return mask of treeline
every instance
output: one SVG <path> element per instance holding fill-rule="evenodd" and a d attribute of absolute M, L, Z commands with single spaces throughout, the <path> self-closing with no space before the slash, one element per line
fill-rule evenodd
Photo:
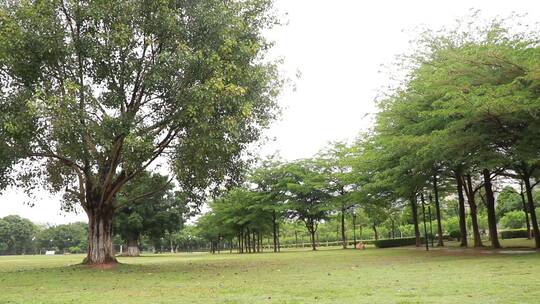
<path fill-rule="evenodd" d="M 230 191 L 211 203 L 211 211 L 200 219 L 198 224 L 208 239 L 215 243 L 226 240 L 237 247 L 239 252 L 257 251 L 260 241 L 270 234 L 275 252 L 279 250 L 280 223 L 301 222 L 309 234 L 312 248 L 316 248 L 317 228 L 335 214 L 340 222 L 343 246 L 347 245 L 345 223 L 347 215 L 352 215 L 354 222 L 359 209 L 365 214 L 376 238 L 380 237 L 377 228 L 390 221 L 393 238 L 402 224 L 410 224 L 419 247 L 422 233 L 427 234 L 431 215 L 438 246 L 443 246 L 445 235 L 451 232 L 459 237 L 461 246 L 483 247 L 487 235 L 491 247 L 500 249 L 499 228 L 520 226 L 515 219 L 528 229 L 535 240 L 535 246 L 540 249 L 540 241 L 534 189 L 540 181 L 540 49 L 537 31 L 520 32 L 506 25 L 510 20 L 496 20 L 486 26 L 464 22 L 467 28 L 459 27 L 453 30 L 423 33 L 417 42 L 417 51 L 401 58 L 407 77 L 378 102 L 379 108 L 373 129 L 363 134 L 352 145 L 338 144 L 320 153 L 314 158 L 288 162 L 270 159 L 249 173 L 243 186 Z M 520 191 L 512 193 L 514 204 L 507 213 L 496 201 L 497 192 L 509 185 Z M 459 231 L 453 232 L 447 228 L 451 206 L 447 201 L 456 201 L 454 210 Z M 467 236 L 474 242 L 469 245 Z"/>
<path fill-rule="evenodd" d="M 0 255 L 43 254 L 47 251 L 55 251 L 56 254 L 76 253 L 85 253 L 88 245 L 88 234 L 87 223 L 83 222 L 55 225 L 43 225 L 34 223 L 28 219 L 15 215 L 10 215 L 0 219 Z M 136 255 L 139 255 L 140 251 L 163 252 L 189 251 L 206 249 L 207 242 L 198 239 L 191 230 L 178 228 L 168 230 L 160 228 L 168 224 L 164 223 L 148 228 L 152 233 L 141 233 L 137 239 Z M 114 235 L 113 240 L 115 249 L 118 254 L 133 255 L 133 249 L 128 240 L 122 237 L 122 233 L 118 232 Z M 164 214 L 156 213 L 151 217 L 155 220 Z M 178 221 L 174 225 L 181 225 L 184 221 Z"/>
<path fill-rule="evenodd" d="M 42 254 L 49 250 L 54 250 L 60 253 L 82 253 L 86 251 L 87 243 L 87 224 L 82 222 L 73 223 L 54 226 L 38 225 L 29 220 L 16 215 L 10 215 L 0 219 L 0 255 L 7 255 L 32 254 Z"/>

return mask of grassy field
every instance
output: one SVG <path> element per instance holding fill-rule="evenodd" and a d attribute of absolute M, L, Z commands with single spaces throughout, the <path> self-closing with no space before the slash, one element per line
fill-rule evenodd
<path fill-rule="evenodd" d="M 246 255 L 228 254 L 213 255 L 205 254 L 174 254 L 150 255 L 137 258 L 121 258 L 122 265 L 110 270 L 98 270 L 76 265 L 82 260 L 82 256 L 0 256 L 0 303 L 538 303 L 540 296 L 540 254 L 506 250 L 501 251 L 446 249 L 427 252 L 408 247 L 396 249 L 368 249 L 364 251 L 329 249 L 313 252 L 296 250 L 274 254 L 270 253 Z M 530 245 L 529 241 L 513 240 L 504 244 L 514 246 Z"/>

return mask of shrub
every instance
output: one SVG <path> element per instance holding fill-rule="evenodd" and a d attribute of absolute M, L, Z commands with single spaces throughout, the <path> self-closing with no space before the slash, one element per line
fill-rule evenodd
<path fill-rule="evenodd" d="M 385 239 L 381 239 L 373 242 L 374 245 L 378 248 L 383 248 L 396 247 L 414 245 L 416 244 L 416 238 L 414 237 L 409 237 L 405 238 Z M 423 238 L 421 238 L 422 243 L 423 242 Z"/>
<path fill-rule="evenodd" d="M 461 237 L 461 231 L 457 230 L 453 230 L 449 232 L 449 237 L 453 239 L 460 239 Z"/>
<path fill-rule="evenodd" d="M 526 238 L 528 237 L 528 233 L 527 229 L 514 229 L 512 230 L 508 230 L 502 231 L 500 232 L 501 236 L 502 239 L 521 238 Z"/>
<path fill-rule="evenodd" d="M 520 211 L 511 211 L 506 213 L 500 220 L 500 225 L 508 229 L 517 229 L 522 228 L 525 226 L 526 218 L 525 214 L 523 211 L 519 210 Z"/>

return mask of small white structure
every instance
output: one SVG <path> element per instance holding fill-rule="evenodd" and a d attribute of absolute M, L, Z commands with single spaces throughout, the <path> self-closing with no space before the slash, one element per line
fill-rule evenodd
<path fill-rule="evenodd" d="M 45 255 L 55 255 L 55 251 L 53 250 L 47 250 L 45 253 Z"/>

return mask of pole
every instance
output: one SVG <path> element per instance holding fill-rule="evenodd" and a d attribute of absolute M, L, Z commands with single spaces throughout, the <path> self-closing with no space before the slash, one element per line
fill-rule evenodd
<path fill-rule="evenodd" d="M 425 212 L 425 202 L 423 193 L 422 191 L 421 196 L 422 211 L 423 217 L 424 234 L 425 238 L 424 241 L 425 243 L 426 251 L 429 251 L 429 245 L 428 241 L 426 221 Z"/>

